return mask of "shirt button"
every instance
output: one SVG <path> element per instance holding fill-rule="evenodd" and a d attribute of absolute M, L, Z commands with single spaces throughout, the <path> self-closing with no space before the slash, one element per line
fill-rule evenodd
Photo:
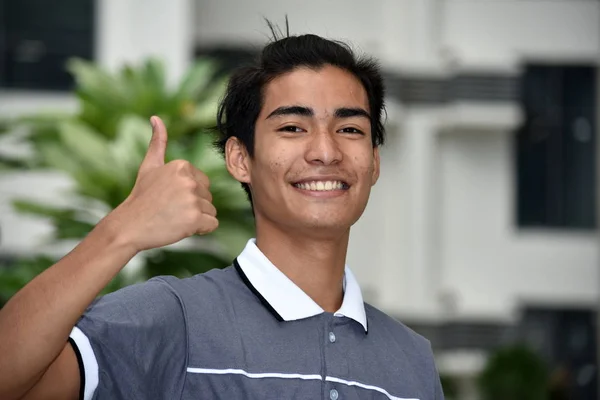
<path fill-rule="evenodd" d="M 336 337 L 334 333 L 333 332 L 329 332 L 329 340 L 332 344 L 333 343 L 336 341 Z"/>
<path fill-rule="evenodd" d="M 336 389 L 332 389 L 330 392 L 330 399 L 333 400 L 337 400 L 339 395 L 337 390 Z"/>

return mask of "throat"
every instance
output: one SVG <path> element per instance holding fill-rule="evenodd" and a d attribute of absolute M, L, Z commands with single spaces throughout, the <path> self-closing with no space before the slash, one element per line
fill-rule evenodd
<path fill-rule="evenodd" d="M 257 246 L 268 259 L 274 265 L 326 312 L 334 313 L 341 307 L 343 299 L 343 283 L 348 239 L 343 239 L 337 242 L 330 242 L 321 240 L 292 238 L 286 235 L 261 236 L 257 228 Z"/>

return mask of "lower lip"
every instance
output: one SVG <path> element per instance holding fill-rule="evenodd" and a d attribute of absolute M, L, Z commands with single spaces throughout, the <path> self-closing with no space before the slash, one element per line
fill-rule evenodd
<path fill-rule="evenodd" d="M 339 197 L 345 194 L 349 189 L 340 189 L 325 191 L 317 191 L 302 189 L 292 185 L 294 189 L 303 194 L 308 196 L 320 198 L 332 198 Z"/>

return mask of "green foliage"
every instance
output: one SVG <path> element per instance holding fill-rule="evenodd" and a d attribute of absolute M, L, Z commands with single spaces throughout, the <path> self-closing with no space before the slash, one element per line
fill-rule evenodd
<path fill-rule="evenodd" d="M 110 138 L 114 137 L 122 117 L 126 115 L 138 115 L 146 119 L 155 114 L 162 116 L 169 129 L 170 138 L 177 140 L 213 124 L 219 99 L 226 83 L 226 77 L 217 76 L 217 65 L 209 60 L 200 61 L 190 68 L 178 87 L 171 91 L 168 90 L 163 64 L 152 59 L 137 69 L 126 66 L 118 74 L 112 75 L 104 71 L 93 64 L 82 60 L 73 60 L 69 62 L 68 69 L 74 75 L 77 87 L 75 91 L 81 105 L 80 119 L 93 129 L 106 135 Z"/>
<path fill-rule="evenodd" d="M 14 265 L 3 265 L 0 262 L 0 308 L 14 294 L 16 289 L 21 288 L 55 262 L 56 261 L 47 256 L 40 255 L 21 259 Z M 132 280 L 127 278 L 126 274 L 119 274 L 109 283 L 102 292 L 102 294 L 111 292 L 133 282 Z"/>
<path fill-rule="evenodd" d="M 211 190 L 220 223 L 218 230 L 197 240 L 212 243 L 190 250 L 160 249 L 147 254 L 145 265 L 132 280 L 119 275 L 108 290 L 156 275 L 186 276 L 229 265 L 253 232 L 253 219 L 249 205 L 241 186 L 228 173 L 222 158 L 213 147 L 214 136 L 210 129 L 215 125 L 216 111 L 227 77 L 218 75 L 216 64 L 209 60 L 200 60 L 189 69 L 178 86 L 169 89 L 162 63 L 150 59 L 137 68 L 126 66 L 113 75 L 87 61 L 71 60 L 67 66 L 76 81 L 75 93 L 79 106 L 78 112 L 71 114 L 45 112 L 21 117 L 13 121 L 2 121 L 4 130 L 25 129 L 23 140 L 33 148 L 31 157 L 18 159 L 0 154 L 0 167 L 7 169 L 48 169 L 61 171 L 71 177 L 75 184 L 73 193 L 66 194 L 68 206 L 58 206 L 22 199 L 15 202 L 14 206 L 19 212 L 48 220 L 54 228 L 53 242 L 68 239 L 81 240 L 105 214 L 117 206 L 129 195 L 151 136 L 150 116 L 159 115 L 167 126 L 169 137 L 166 160 L 185 159 L 207 174 L 211 181 Z M 5 298 L 19 289 L 31 279 L 56 261 L 45 256 L 19 261 L 18 267 L 0 270 L 0 296 Z"/>
<path fill-rule="evenodd" d="M 456 400 L 459 392 L 458 384 L 455 378 L 451 376 L 447 375 L 440 375 L 440 379 L 445 399 L 448 400 Z"/>
<path fill-rule="evenodd" d="M 547 400 L 548 371 L 545 363 L 536 353 L 526 346 L 522 345 L 515 345 L 500 349 L 490 357 L 486 366 L 479 378 L 479 388 L 483 400 L 504 400 L 508 399 L 531 400 Z"/>

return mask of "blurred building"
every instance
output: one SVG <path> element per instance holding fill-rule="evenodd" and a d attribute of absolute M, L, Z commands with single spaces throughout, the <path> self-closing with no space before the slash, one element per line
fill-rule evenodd
<path fill-rule="evenodd" d="M 600 45 L 600 0 L 383 0 L 371 2 L 355 0 L 316 1 L 150 0 L 62 0 L 49 3 L 39 0 L 1 0 L 0 5 L 0 115 L 50 108 L 73 108 L 69 79 L 60 66 L 72 55 L 91 58 L 111 68 L 152 55 L 164 56 L 174 81 L 195 56 L 209 55 L 220 58 L 226 66 L 235 66 L 253 56 L 269 35 L 263 16 L 282 24 L 287 13 L 292 34 L 310 32 L 351 42 L 357 50 L 378 57 L 385 69 L 388 91 L 388 143 L 382 150 L 382 175 L 364 217 L 353 230 L 348 261 L 361 282 L 367 300 L 427 336 L 432 341 L 442 373 L 463 378 L 467 382 L 480 371 L 490 350 L 513 340 L 527 340 L 554 365 L 566 365 L 572 370 L 578 398 L 596 398 L 595 316 L 600 292 L 600 245 L 597 232 L 597 152 Z M 0 250 L 6 253 L 28 252 L 46 227 L 12 214 L 6 200 L 17 193 L 60 198 L 57 187 L 69 187 L 61 176 L 7 175 L 0 177 L 0 226 L 3 232 Z"/>

